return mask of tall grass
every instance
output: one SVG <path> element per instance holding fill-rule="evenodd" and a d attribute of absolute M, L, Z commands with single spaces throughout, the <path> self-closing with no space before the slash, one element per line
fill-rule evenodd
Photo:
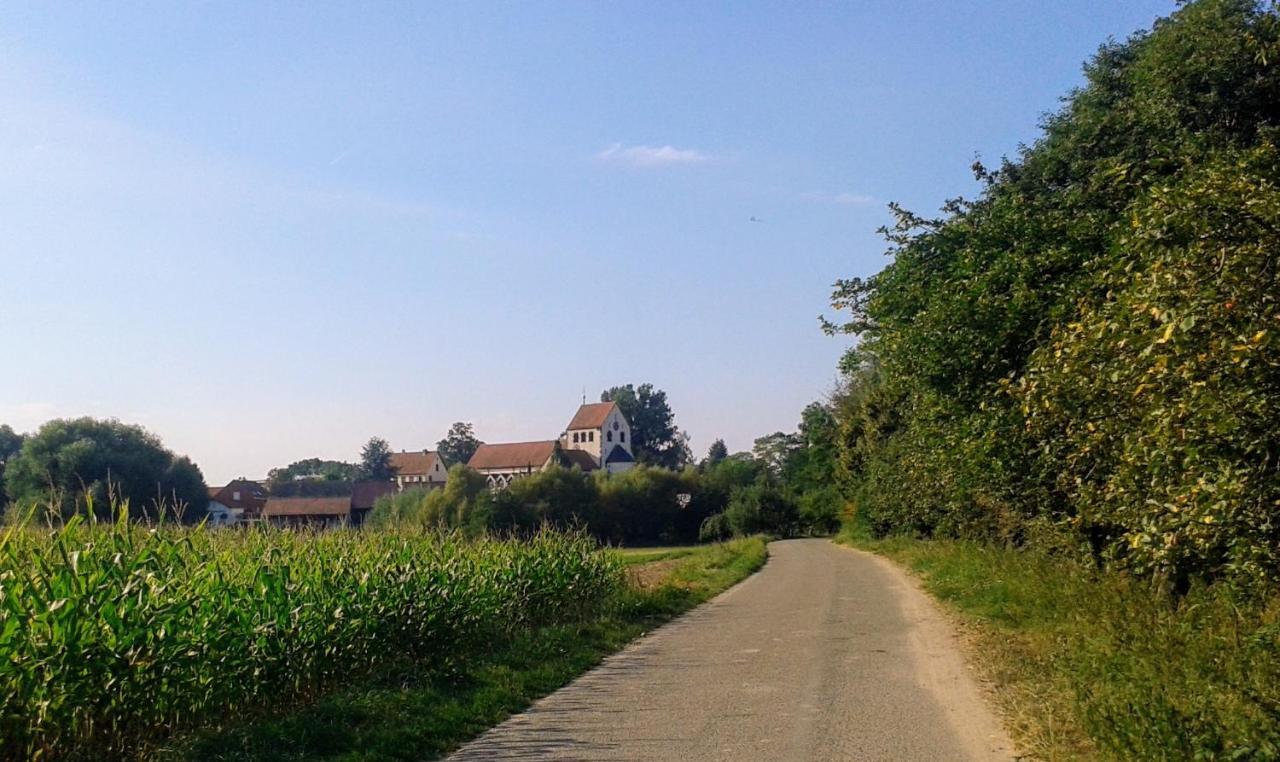
<path fill-rule="evenodd" d="M 898 537 L 877 541 L 847 534 L 843 540 L 888 556 L 914 569 L 930 592 L 964 612 L 977 643 L 972 655 L 1001 689 L 997 695 L 1025 752 L 1040 759 L 1183 759 L 1280 760 L 1280 594 L 1238 591 L 1226 584 L 1196 585 L 1183 596 L 1173 598 L 1155 584 L 1120 573 L 1102 571 L 1038 553 L 959 541 L 923 541 Z"/>
<path fill-rule="evenodd" d="M 624 584 L 620 564 L 585 537 L 544 532 L 522 542 L 482 539 L 468 542 L 453 534 L 403 530 L 382 532 L 207 531 L 199 528 L 141 526 L 121 521 L 95 525 L 77 518 L 55 531 L 11 527 L 0 540 L 0 758 L 116 758 L 141 754 L 174 732 L 202 725 L 216 725 L 262 708 L 305 700 L 358 674 L 401 659 L 443 667 L 516 628 L 582 617 L 612 598 Z"/>

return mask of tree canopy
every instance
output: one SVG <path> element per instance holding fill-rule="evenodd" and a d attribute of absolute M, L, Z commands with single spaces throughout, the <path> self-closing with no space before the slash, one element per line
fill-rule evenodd
<path fill-rule="evenodd" d="M 873 532 L 994 538 L 1072 553 L 1186 586 L 1192 577 L 1280 578 L 1280 468 L 1280 338 L 1276 252 L 1280 247 L 1280 15 L 1251 0 L 1197 0 L 1125 42 L 1107 42 L 1086 68 L 1086 82 L 1045 122 L 1042 137 L 994 169 L 975 165 L 981 196 L 950 201 L 936 220 L 895 207 L 896 224 L 886 230 L 892 262 L 875 276 L 837 281 L 832 304 L 847 317 L 824 326 L 861 337 L 842 365 L 849 383 L 836 402 L 839 462 L 858 498 L 859 517 Z"/>
<path fill-rule="evenodd" d="M 666 392 L 654 388 L 653 384 L 643 383 L 637 387 L 631 384 L 612 387 L 601 393 L 600 402 L 614 402 L 630 424 L 632 437 L 632 450 L 638 463 L 678 470 L 693 460 L 688 445 L 688 436 L 676 426 L 673 412 L 668 402 Z"/>
<path fill-rule="evenodd" d="M 389 443 L 384 439 L 375 436 L 370 438 L 363 448 L 357 478 L 364 480 L 379 481 L 389 481 L 395 477 L 396 470 L 391 461 L 392 452 Z"/>
<path fill-rule="evenodd" d="M 437 443 L 437 454 L 448 467 L 459 464 L 466 465 L 483 442 L 476 437 L 471 423 L 458 421 L 452 425 L 444 438 Z"/>
<path fill-rule="evenodd" d="M 110 517 L 114 503 L 127 503 L 131 516 L 157 518 L 164 516 L 196 520 L 202 518 L 208 503 L 207 488 L 199 468 L 187 457 L 176 457 L 155 436 L 141 427 L 110 420 L 86 418 L 51 420 L 24 441 L 20 450 L 5 466 L 6 489 L 16 504 L 43 506 L 65 518 L 90 505 L 99 516 Z"/>
<path fill-rule="evenodd" d="M 20 450 L 24 440 L 23 435 L 17 433 L 8 425 L 0 423 L 0 510 L 6 505 L 8 499 L 5 487 L 4 473 L 7 462 L 15 456 Z"/>

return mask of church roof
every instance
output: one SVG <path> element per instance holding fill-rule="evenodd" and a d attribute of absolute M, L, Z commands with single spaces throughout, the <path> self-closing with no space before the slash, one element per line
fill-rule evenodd
<path fill-rule="evenodd" d="M 438 458 L 437 452 L 423 450 L 421 451 L 391 453 L 391 465 L 396 468 L 398 475 L 430 474 Z"/>
<path fill-rule="evenodd" d="M 625 463 L 634 462 L 634 458 L 625 448 L 620 445 L 616 445 L 605 460 L 606 464 L 613 463 Z"/>
<path fill-rule="evenodd" d="M 582 404 L 565 430 L 594 429 L 601 428 L 611 412 L 615 409 L 616 405 L 613 401 L 597 403 Z"/>
<path fill-rule="evenodd" d="M 489 469 L 527 468 L 525 467 L 541 468 L 553 454 L 556 444 L 555 440 L 518 443 L 482 444 L 468 462 L 470 468 L 480 470 Z"/>
<path fill-rule="evenodd" d="M 562 450 L 570 467 L 575 466 L 579 467 L 584 472 L 596 470 L 600 467 L 595 458 L 588 452 L 581 450 Z"/>

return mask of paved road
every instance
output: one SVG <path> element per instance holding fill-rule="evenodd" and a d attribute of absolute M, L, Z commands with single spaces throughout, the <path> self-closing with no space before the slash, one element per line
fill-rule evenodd
<path fill-rule="evenodd" d="M 886 560 L 819 540 L 796 540 L 770 544 L 770 561 L 760 573 L 702 607 L 640 639 L 587 674 L 472 742 L 449 759 L 457 760 L 961 760 L 1011 759 L 1013 747 L 986 705 L 946 626 L 927 597 Z"/>

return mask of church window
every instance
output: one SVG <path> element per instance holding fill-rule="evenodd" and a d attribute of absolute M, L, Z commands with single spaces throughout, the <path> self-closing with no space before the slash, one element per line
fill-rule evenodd
<path fill-rule="evenodd" d="M 577 443 L 580 441 L 579 437 L 580 437 L 579 433 L 575 432 L 573 435 L 573 442 Z"/>
<path fill-rule="evenodd" d="M 626 441 L 626 432 L 622 430 L 619 434 L 620 439 L 621 443 Z"/>
<path fill-rule="evenodd" d="M 594 442 L 594 431 L 590 431 L 592 432 L 588 432 L 588 441 Z"/>
<path fill-rule="evenodd" d="M 606 432 L 606 438 L 608 442 L 612 442 L 613 440 L 613 435 L 612 431 L 608 431 L 610 432 Z"/>

